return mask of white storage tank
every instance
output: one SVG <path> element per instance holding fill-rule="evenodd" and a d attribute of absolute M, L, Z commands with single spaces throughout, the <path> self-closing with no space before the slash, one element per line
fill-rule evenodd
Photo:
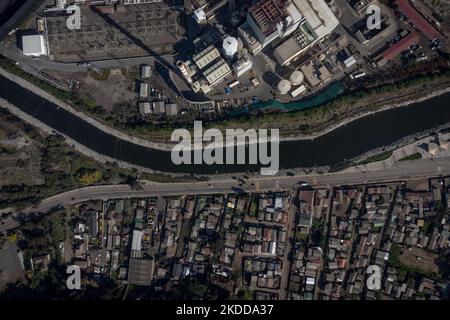
<path fill-rule="evenodd" d="M 224 52 L 227 57 L 233 57 L 238 51 L 238 41 L 236 38 L 229 36 L 223 40 L 223 48 Z"/>
<path fill-rule="evenodd" d="M 291 84 L 289 80 L 283 79 L 278 83 L 278 92 L 281 94 L 287 94 L 291 89 Z"/>
<path fill-rule="evenodd" d="M 293 86 L 298 86 L 302 84 L 304 80 L 304 76 L 302 72 L 297 70 L 298 71 L 294 71 L 290 76 L 290 81 Z"/>

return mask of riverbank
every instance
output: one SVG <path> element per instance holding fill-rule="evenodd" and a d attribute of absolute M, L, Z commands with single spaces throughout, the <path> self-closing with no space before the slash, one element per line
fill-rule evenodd
<path fill-rule="evenodd" d="M 99 121 L 84 113 L 74 109 L 73 107 L 51 95 L 35 85 L 19 77 L 0 68 L 0 75 L 28 90 L 53 103 L 74 115 L 96 127 L 107 133 L 116 137 L 116 138 L 149 148 L 165 151 L 169 151 L 172 149 L 172 145 L 168 144 L 157 143 L 132 136 L 106 125 Z"/>
<path fill-rule="evenodd" d="M 330 170 L 334 172 L 350 165 L 355 162 L 347 160 L 363 155 L 370 154 L 371 150 L 384 150 L 386 145 L 394 148 L 420 136 L 425 132 L 434 133 L 436 129 L 446 124 L 450 118 L 450 110 L 447 105 L 450 94 L 431 99 L 428 103 L 418 103 L 407 107 L 394 109 L 369 117 L 358 120 L 336 130 L 331 134 L 324 135 L 314 140 L 290 141 L 280 143 L 280 175 L 296 173 L 324 173 Z M 51 129 L 89 149 L 94 150 L 100 156 L 99 160 L 112 159 L 114 165 L 120 167 L 135 168 L 139 171 L 157 171 L 180 177 L 187 174 L 198 176 L 208 176 L 215 179 L 220 179 L 240 173 L 259 171 L 259 166 L 239 165 L 183 165 L 177 166 L 172 163 L 170 152 L 147 148 L 121 140 L 103 131 L 62 108 L 31 92 L 12 81 L 0 76 L 1 96 L 30 117 L 44 123 Z"/>
<path fill-rule="evenodd" d="M 295 133 L 286 133 L 280 137 L 280 141 L 292 141 L 313 140 L 332 132 L 337 129 L 355 121 L 378 113 L 393 109 L 407 106 L 416 103 L 423 102 L 427 100 L 450 92 L 450 85 L 445 82 L 445 87 L 433 86 L 436 90 L 430 92 L 428 89 L 423 92 L 417 88 L 413 88 L 415 97 L 412 98 L 408 96 L 402 101 L 390 104 L 370 110 L 370 108 L 364 109 L 360 112 L 353 112 L 345 118 L 334 123 L 328 124 L 323 129 L 307 134 L 297 133 L 301 130 L 295 130 Z M 150 141 L 124 132 L 105 124 L 83 112 L 77 110 L 61 100 L 56 98 L 35 85 L 15 75 L 0 68 L 0 74 L 6 78 L 29 90 L 43 98 L 48 100 L 76 116 L 93 125 L 105 132 L 118 138 L 144 147 L 164 151 L 171 151 L 174 145 L 173 143 L 166 143 Z M 219 129 L 227 129 L 219 126 Z M 286 116 L 285 113 L 280 116 Z M 275 119 L 278 116 L 274 115 Z"/>
<path fill-rule="evenodd" d="M 60 132 L 58 132 L 44 123 L 24 112 L 4 99 L 0 97 L 0 107 L 5 109 L 15 116 L 47 134 L 54 134 L 56 133 L 64 137 L 67 144 L 78 152 L 95 160 L 101 163 L 116 165 L 122 169 L 137 170 L 143 173 L 154 175 L 152 181 L 156 182 L 159 174 L 159 179 L 168 173 L 136 165 L 101 154 L 87 147 L 66 135 Z M 169 174 L 172 176 L 186 177 L 186 174 Z M 192 179 L 193 182 L 196 179 Z"/>
<path fill-rule="evenodd" d="M 382 108 L 372 111 L 365 112 L 358 114 L 352 116 L 333 125 L 316 133 L 303 135 L 301 134 L 288 136 L 281 139 L 283 141 L 313 140 L 317 138 L 327 134 L 341 127 L 345 126 L 350 123 L 366 117 L 372 116 L 382 112 L 402 107 L 406 107 L 412 104 L 419 103 L 423 102 L 428 100 L 445 94 L 450 93 L 450 87 L 446 87 L 448 88 L 438 90 L 424 95 L 418 98 L 407 100 L 404 102 L 388 105 Z"/>

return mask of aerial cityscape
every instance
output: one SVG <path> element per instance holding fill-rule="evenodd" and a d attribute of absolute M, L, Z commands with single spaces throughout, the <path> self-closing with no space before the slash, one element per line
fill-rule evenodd
<path fill-rule="evenodd" d="M 450 2 L 445 0 L 1 0 L 0 5 L 0 300 L 109 300 L 234 301 L 232 308 L 224 308 L 221 314 L 271 315 L 275 300 L 450 300 Z M 209 316 L 221 310 L 179 304 L 172 314 Z M 240 306 L 247 301 L 270 301 L 262 304 Z"/>

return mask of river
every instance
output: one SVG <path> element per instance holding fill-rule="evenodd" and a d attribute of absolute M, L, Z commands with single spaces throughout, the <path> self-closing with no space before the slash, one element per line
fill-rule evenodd
<path fill-rule="evenodd" d="M 313 140 L 288 141 L 280 143 L 280 167 L 284 169 L 303 167 L 335 165 L 374 149 L 391 144 L 407 136 L 445 124 L 450 121 L 450 92 L 423 102 L 378 113 L 355 121 Z M 169 152 L 152 149 L 121 140 L 102 131 L 96 127 L 41 97 L 23 88 L 14 82 L 0 76 L 0 96 L 26 113 L 93 150 L 101 154 L 136 165 L 164 172 L 207 174 L 254 171 L 258 170 L 257 166 L 230 165 L 217 165 L 213 166 L 199 165 L 177 166 L 172 163 Z"/>

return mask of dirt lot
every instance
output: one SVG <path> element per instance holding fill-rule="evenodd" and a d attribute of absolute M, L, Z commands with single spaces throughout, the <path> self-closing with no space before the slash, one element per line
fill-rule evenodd
<path fill-rule="evenodd" d="M 32 141 L 33 140 L 22 131 L 23 125 L 15 121 L 8 115 L 0 113 L 0 187 L 7 185 L 38 185 L 44 183 L 44 178 L 40 172 L 41 152 L 41 148 Z"/>
<path fill-rule="evenodd" d="M 428 179 L 419 179 L 421 180 L 416 180 L 408 181 L 407 188 L 414 191 L 419 191 L 428 190 L 429 188 L 429 184 Z"/>
<path fill-rule="evenodd" d="M 125 68 L 121 69 L 113 69 L 91 70 L 87 72 L 70 73 L 55 71 L 46 71 L 54 77 L 59 80 L 66 83 L 71 79 L 81 81 L 77 92 L 80 97 L 86 97 L 93 101 L 96 105 L 101 105 L 106 111 L 113 111 L 116 106 L 135 104 L 133 103 L 137 98 L 137 93 L 135 89 L 135 80 L 138 76 L 134 72 L 133 68 Z"/>
<path fill-rule="evenodd" d="M 0 247 L 0 292 L 6 284 L 10 283 L 14 283 L 19 280 L 23 279 L 24 275 L 24 271 L 23 269 L 17 253 L 16 252 L 17 248 L 15 244 L 13 245 L 8 242 L 2 247 Z"/>
<path fill-rule="evenodd" d="M 398 257 L 401 263 L 409 267 L 421 270 L 428 274 L 433 273 L 439 273 L 439 268 L 435 261 L 437 261 L 438 255 L 433 253 L 417 247 L 414 247 L 409 250 L 402 250 Z"/>
<path fill-rule="evenodd" d="M 85 74 L 84 77 L 77 77 L 82 84 L 80 87 L 80 92 L 90 98 L 94 100 L 105 109 L 109 111 L 113 110 L 115 106 L 132 103 L 136 99 L 137 95 L 135 89 L 135 80 L 127 75 L 125 70 L 117 69 L 113 69 L 110 71 L 110 75 L 107 80 L 95 79 L 92 71 L 90 75 Z"/>

